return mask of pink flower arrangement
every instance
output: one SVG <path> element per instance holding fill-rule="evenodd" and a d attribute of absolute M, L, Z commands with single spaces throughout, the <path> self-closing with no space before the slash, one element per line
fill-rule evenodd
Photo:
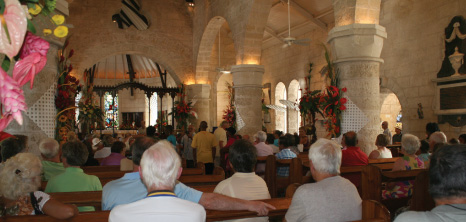
<path fill-rule="evenodd" d="M 45 57 L 48 55 L 46 55 L 50 46 L 48 42 L 37 36 L 28 31 L 24 42 L 25 43 L 20 53 L 20 58 L 23 59 L 30 54 L 36 52 L 40 54 L 40 55 Z"/>

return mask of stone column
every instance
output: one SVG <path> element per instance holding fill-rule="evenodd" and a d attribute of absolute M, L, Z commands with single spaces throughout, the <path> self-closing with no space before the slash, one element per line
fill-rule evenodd
<path fill-rule="evenodd" d="M 197 130 L 201 121 L 206 121 L 208 124 L 208 130 L 212 128 L 212 118 L 210 115 L 210 96 L 211 86 L 208 84 L 195 84 L 191 85 L 187 85 L 187 92 L 188 100 L 196 100 L 196 102 L 194 106 L 194 108 L 198 115 L 198 119 L 197 119 L 192 123 L 194 126 L 196 130 Z"/>
<path fill-rule="evenodd" d="M 235 102 L 236 108 L 245 124 L 245 126 L 237 132 L 242 135 L 248 134 L 251 137 L 258 131 L 262 129 L 262 106 L 261 102 L 262 92 L 262 78 L 264 71 L 264 66 L 260 65 L 242 64 L 244 65 L 233 65 L 231 70 L 233 77 L 233 81 L 235 93 Z"/>
<path fill-rule="evenodd" d="M 367 117 L 369 121 L 358 133 L 359 145 L 364 152 L 368 153 L 375 148 L 374 143 L 376 136 L 381 132 L 380 123 L 380 108 L 379 95 L 380 91 L 379 82 L 379 71 L 380 65 L 383 61 L 380 56 L 383 45 L 383 41 L 386 36 L 385 28 L 376 24 L 352 24 L 333 28 L 329 33 L 328 41 L 331 45 L 335 65 L 340 75 L 340 86 L 348 89 L 346 96 L 360 108 Z M 343 118 L 348 118 L 344 111 Z"/>
<path fill-rule="evenodd" d="M 25 84 L 22 88 L 24 92 L 25 101 L 28 109 L 22 113 L 23 119 L 23 125 L 19 125 L 14 119 L 4 131 L 11 134 L 19 134 L 28 136 L 28 144 L 29 152 L 40 155 L 40 151 L 38 150 L 38 146 L 41 140 L 48 137 L 54 138 L 55 128 L 55 120 L 56 110 L 54 100 L 54 96 L 56 89 L 54 83 L 56 83 L 57 69 L 57 50 L 62 47 L 62 43 L 49 40 L 50 46 L 47 56 L 47 62 L 42 71 L 35 76 L 33 88 L 30 90 L 30 83 Z M 11 73 L 13 69 L 13 63 L 10 67 L 9 73 Z"/>

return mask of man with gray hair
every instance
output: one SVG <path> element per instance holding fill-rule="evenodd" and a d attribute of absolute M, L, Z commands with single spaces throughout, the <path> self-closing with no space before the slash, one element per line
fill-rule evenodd
<path fill-rule="evenodd" d="M 267 135 L 266 133 L 262 131 L 258 131 L 254 136 L 255 142 L 255 146 L 257 150 L 257 157 L 261 157 L 271 155 L 273 155 L 273 148 L 265 143 L 266 139 L 267 139 Z M 257 171 L 255 172 L 260 174 L 265 172 L 265 164 L 263 163 L 259 164 L 257 164 L 256 170 Z"/>
<path fill-rule="evenodd" d="M 156 221 L 196 221 L 203 222 L 206 218 L 206 213 L 203 207 L 196 203 L 179 198 L 174 194 L 174 188 L 177 180 L 181 175 L 182 170 L 179 156 L 170 144 L 166 141 L 162 141 L 152 146 L 142 155 L 139 171 L 148 193 L 144 199 L 128 204 L 119 205 L 112 209 L 109 218 L 109 222 L 128 221 L 147 221 L 151 220 Z"/>
<path fill-rule="evenodd" d="M 59 150 L 60 150 L 59 144 L 55 139 L 49 138 L 45 138 L 40 142 L 39 147 L 40 152 L 43 160 L 42 161 L 43 170 L 42 181 L 47 181 L 54 176 L 55 176 L 64 172 L 65 170 L 63 164 L 60 160 Z"/>
<path fill-rule="evenodd" d="M 295 193 L 293 197 L 292 202 L 285 216 L 286 221 L 348 221 L 361 220 L 362 214 L 362 210 L 361 205 L 362 201 L 355 186 L 350 181 L 339 176 L 341 163 L 342 154 L 340 146 L 334 142 L 326 139 L 319 139 L 310 147 L 309 154 L 309 161 L 311 173 L 316 183 L 311 183 L 300 186 Z"/>

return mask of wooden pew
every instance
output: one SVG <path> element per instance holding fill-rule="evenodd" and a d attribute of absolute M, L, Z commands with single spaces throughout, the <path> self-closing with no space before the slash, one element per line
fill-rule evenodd
<path fill-rule="evenodd" d="M 55 219 L 47 215 L 27 216 L 15 216 L 2 218 L 2 221 L 9 222 L 25 222 L 29 221 L 42 222 L 61 222 L 65 221 L 72 222 L 79 222 L 83 221 L 90 222 L 107 222 L 109 217 L 110 211 L 96 211 L 94 212 L 83 212 L 73 218 L 66 220 Z M 372 201 L 363 201 L 363 222 L 389 222 L 385 218 L 387 211 L 384 211 L 383 206 Z M 206 210 L 206 222 L 236 219 L 244 218 L 257 217 L 256 212 L 244 211 L 224 211 Z M 277 209 L 274 210 L 270 210 L 268 216 L 271 217 L 284 217 L 291 203 L 291 198 L 273 198 L 275 199 L 263 200 L 262 201 L 272 205 Z M 372 210 L 374 212 L 364 213 L 364 209 Z"/>
<path fill-rule="evenodd" d="M 382 183 L 411 180 L 414 180 L 417 175 L 422 172 L 426 172 L 426 169 L 420 169 L 405 171 L 383 171 L 379 168 L 372 165 L 368 165 L 363 168 L 362 175 L 362 199 L 369 199 L 378 201 L 385 205 L 392 213 L 401 206 L 405 206 L 410 198 L 398 198 L 382 200 Z"/>
<path fill-rule="evenodd" d="M 409 210 L 416 211 L 428 211 L 432 210 L 435 206 L 435 203 L 428 190 L 429 188 L 429 175 L 428 171 L 423 171 L 425 172 L 420 172 L 416 177 L 414 184 L 413 193 Z"/>
<path fill-rule="evenodd" d="M 180 181 L 189 185 L 216 185 L 221 181 L 225 179 L 225 172 L 219 167 L 215 167 L 213 175 L 191 175 L 181 174 Z M 93 172 L 88 174 L 98 176 L 102 187 L 109 182 L 121 178 L 127 172 L 119 171 L 115 171 L 111 172 Z M 45 190 L 47 186 L 47 181 L 42 181 L 41 186 L 41 190 Z M 193 171 L 200 172 L 199 170 L 195 170 Z"/>
<path fill-rule="evenodd" d="M 83 221 L 90 222 L 104 222 L 108 221 L 110 211 L 97 211 L 93 212 L 83 212 L 76 216 L 72 218 L 67 220 L 63 220 L 55 219 L 45 215 L 31 216 L 18 216 L 6 217 L 2 218 L 2 221 L 9 222 L 24 222 L 28 221 L 45 222 L 60 222 L 64 221 L 75 222 L 79 222 Z M 210 222 L 211 221 L 227 220 L 252 217 L 257 217 L 257 214 L 255 212 L 245 211 L 224 211 L 206 210 L 207 216 L 206 221 Z M 291 202 L 291 198 L 279 198 L 275 199 L 263 200 L 263 201 L 272 205 L 277 209 L 273 210 L 270 210 L 268 215 L 269 217 L 278 216 L 283 217 L 286 213 Z"/>
<path fill-rule="evenodd" d="M 48 193 L 52 198 L 64 203 L 69 204 L 74 204 L 78 206 L 94 206 L 97 211 L 101 209 L 102 191 L 85 191 L 81 192 L 68 192 Z M 212 193 L 217 185 L 206 185 L 202 186 L 198 185 L 199 186 L 191 186 L 191 188 L 198 190 L 204 193 Z"/>
<path fill-rule="evenodd" d="M 299 174 L 299 169 L 302 168 L 302 165 L 298 158 L 278 160 L 275 155 L 269 155 L 266 159 L 266 164 L 265 175 L 264 179 L 266 183 L 272 198 L 277 197 L 279 192 L 284 191 L 289 184 L 294 183 L 294 181 L 297 176 L 293 176 Z M 277 177 L 277 167 L 283 167 L 288 165 L 290 173 L 288 177 Z"/>
<path fill-rule="evenodd" d="M 99 177 L 99 173 L 108 172 L 124 172 L 123 174 L 129 171 L 120 171 L 120 166 L 83 166 L 82 168 L 83 170 L 86 174 L 95 175 Z M 198 163 L 198 167 L 196 168 L 183 168 L 182 175 L 201 175 L 205 174 L 205 165 L 202 163 Z"/>

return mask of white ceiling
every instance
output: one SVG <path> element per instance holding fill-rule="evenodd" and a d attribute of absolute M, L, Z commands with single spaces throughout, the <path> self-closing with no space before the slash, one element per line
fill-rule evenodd
<path fill-rule="evenodd" d="M 299 36 L 315 29 L 321 29 L 327 31 L 327 27 L 332 24 L 334 20 L 332 0 L 290 0 L 290 13 L 291 35 L 293 37 Z M 266 29 L 264 33 L 263 44 L 263 48 L 268 48 L 277 44 L 283 44 L 282 39 L 288 36 L 288 23 L 287 4 L 287 0 L 274 0 L 269 16 Z"/>

